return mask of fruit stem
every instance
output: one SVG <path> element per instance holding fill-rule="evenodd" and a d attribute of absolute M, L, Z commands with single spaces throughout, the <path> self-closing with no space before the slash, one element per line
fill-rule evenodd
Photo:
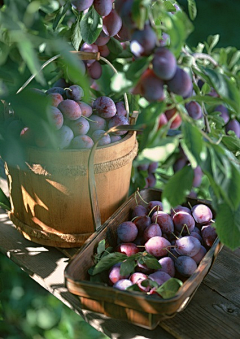
<path fill-rule="evenodd" d="M 137 190 L 137 193 L 142 201 L 146 204 L 148 205 L 148 201 L 147 203 L 142 197 L 139 192 L 139 187 Z"/>

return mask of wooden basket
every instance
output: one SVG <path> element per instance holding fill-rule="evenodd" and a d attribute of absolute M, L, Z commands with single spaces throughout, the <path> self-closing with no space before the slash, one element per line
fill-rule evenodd
<path fill-rule="evenodd" d="M 24 237 L 32 241 L 43 245 L 69 248 L 81 246 L 85 241 L 95 230 L 88 188 L 88 178 L 87 173 L 90 150 L 78 150 L 68 149 L 60 151 L 30 147 L 26 153 L 26 159 L 27 169 L 22 169 L 6 165 L 6 173 L 8 178 L 11 207 L 9 217 Z M 127 198 L 128 194 L 133 160 L 137 154 L 138 145 L 136 139 L 136 132 L 130 132 L 123 139 L 115 143 L 97 148 L 94 157 L 94 169 L 97 193 L 102 222 L 108 219 Z"/>
<path fill-rule="evenodd" d="M 182 311 L 189 302 L 200 285 L 202 281 L 209 271 L 217 255 L 220 251 L 222 246 L 217 238 L 211 248 L 199 264 L 197 269 L 193 275 L 187 279 L 174 297 L 169 299 L 160 299 L 153 296 L 155 295 L 147 295 L 135 292 L 125 291 L 118 290 L 103 284 L 90 282 L 88 278 L 88 270 L 94 263 L 93 256 L 96 252 L 96 247 L 100 240 L 106 239 L 106 247 L 111 246 L 116 246 L 117 237 L 116 232 L 118 225 L 122 222 L 130 219 L 130 213 L 132 209 L 136 204 L 134 193 L 96 232 L 92 235 L 88 242 L 74 257 L 69 263 L 65 270 L 65 282 L 68 289 L 72 294 L 78 296 L 80 303 L 80 308 L 103 314 L 109 317 L 127 321 L 139 326 L 149 329 L 153 329 L 163 320 L 172 317 L 178 312 Z M 157 200 L 161 200 L 161 191 L 156 189 L 146 189 L 139 192 L 145 201 Z M 187 200 L 193 206 L 198 203 L 203 203 L 210 206 L 209 201 L 187 198 Z M 138 204 L 143 204 L 140 200 Z"/>

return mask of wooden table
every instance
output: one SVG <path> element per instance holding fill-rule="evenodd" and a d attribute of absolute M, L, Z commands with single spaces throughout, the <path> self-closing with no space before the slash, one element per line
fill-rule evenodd
<path fill-rule="evenodd" d="M 151 331 L 122 321 L 110 319 L 102 315 L 86 311 L 80 309 L 77 297 L 69 293 L 64 284 L 64 270 L 69 260 L 70 256 L 76 253 L 76 249 L 67 250 L 50 247 L 45 247 L 27 240 L 17 231 L 5 212 L 6 211 L 0 210 L 0 251 L 7 256 L 26 272 L 29 276 L 64 303 L 70 308 L 81 316 L 96 329 L 103 332 L 111 338 L 115 339 L 131 339 L 135 338 L 142 339 L 146 338 L 151 339 L 171 339 L 175 338 L 188 339 L 240 339 L 240 249 L 233 252 L 224 247 L 218 256 L 210 272 L 203 281 L 190 303 L 185 310 L 181 312 L 174 317 L 161 323 L 162 325 Z"/>

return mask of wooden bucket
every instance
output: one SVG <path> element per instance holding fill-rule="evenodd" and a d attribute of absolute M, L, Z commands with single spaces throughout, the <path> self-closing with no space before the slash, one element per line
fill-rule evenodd
<path fill-rule="evenodd" d="M 47 149 L 42 149 L 31 147 L 26 150 L 26 170 L 6 165 L 6 173 L 8 178 L 11 206 L 9 217 L 24 237 L 32 241 L 43 245 L 70 248 L 81 246 L 95 230 L 88 188 L 88 166 L 89 150 L 78 150 L 68 149 L 59 151 Z M 106 221 L 128 197 L 132 165 L 133 160 L 137 154 L 138 146 L 136 139 L 136 132 L 129 132 L 123 139 L 115 143 L 97 148 L 94 157 L 94 171 L 96 183 L 96 192 L 98 199 L 102 222 Z"/>

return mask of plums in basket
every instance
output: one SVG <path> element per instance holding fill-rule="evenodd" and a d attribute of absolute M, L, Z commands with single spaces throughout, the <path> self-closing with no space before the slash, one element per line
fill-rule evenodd
<path fill-rule="evenodd" d="M 150 217 L 146 215 L 144 215 L 136 217 L 133 221 L 134 223 L 137 227 L 140 234 L 142 234 L 147 227 L 151 224 L 151 219 Z"/>
<path fill-rule="evenodd" d="M 208 248 L 212 246 L 214 242 L 217 237 L 217 234 L 215 228 L 210 224 L 208 225 L 206 225 L 202 226 L 201 230 L 201 234 L 203 241 L 203 242 Z"/>
<path fill-rule="evenodd" d="M 55 130 L 59 130 L 63 125 L 64 121 L 63 115 L 60 110 L 56 107 L 54 106 L 50 106 L 47 113 L 49 121 L 51 125 Z"/>
<path fill-rule="evenodd" d="M 197 254 L 200 249 L 201 245 L 200 241 L 196 238 L 192 236 L 184 236 L 184 237 L 177 239 L 175 243 L 175 249 L 178 254 L 182 255 L 186 255 L 191 257 Z"/>
<path fill-rule="evenodd" d="M 95 130 L 105 130 L 107 125 L 107 123 L 105 119 L 97 115 L 93 114 L 92 114 L 89 121 L 90 126 L 90 130 L 92 134 Z"/>
<path fill-rule="evenodd" d="M 197 265 L 194 259 L 188 256 L 180 256 L 176 259 L 175 263 L 175 267 L 176 269 L 182 276 L 187 277 L 191 276 L 197 268 Z"/>
<path fill-rule="evenodd" d="M 135 206 L 132 211 L 132 218 L 139 216 L 144 216 L 148 214 L 148 211 L 146 207 L 142 205 L 139 205 L 139 204 Z"/>
<path fill-rule="evenodd" d="M 116 251 L 122 253 L 126 254 L 128 257 L 139 252 L 139 249 L 135 243 L 123 243 L 119 244 L 116 248 Z"/>
<path fill-rule="evenodd" d="M 120 279 L 120 280 L 116 282 L 113 286 L 113 288 L 115 288 L 121 290 L 125 290 L 129 287 L 133 285 L 133 283 L 128 279 Z"/>
<path fill-rule="evenodd" d="M 98 115 L 103 118 L 110 118 L 114 116 L 115 116 L 117 109 L 116 111 L 116 106 L 113 100 L 109 97 L 105 96 L 100 96 L 102 97 L 98 97 L 93 103 L 93 107 L 97 112 Z"/>
<path fill-rule="evenodd" d="M 90 137 L 87 135 L 79 135 L 73 138 L 71 143 L 71 147 L 75 149 L 91 149 L 93 147 L 94 143 L 94 142 L 91 137 Z"/>
<path fill-rule="evenodd" d="M 128 278 L 130 276 L 124 276 L 120 274 L 121 263 L 116 263 L 118 264 L 113 265 L 109 272 L 109 279 L 111 284 L 114 284 L 118 282 L 119 280 Z"/>
<path fill-rule="evenodd" d="M 167 273 L 163 271 L 159 270 L 156 271 L 148 276 L 149 278 L 150 279 L 156 282 L 160 286 L 165 282 L 171 278 L 171 276 Z"/>
<path fill-rule="evenodd" d="M 163 233 L 168 234 L 172 234 L 170 233 L 174 232 L 174 225 L 171 216 L 167 213 L 163 211 L 159 211 L 157 212 L 156 221 L 159 225 Z M 155 216 L 153 213 L 152 220 L 154 220 Z"/>
<path fill-rule="evenodd" d="M 204 204 L 198 204 L 194 206 L 193 207 L 191 211 L 193 217 L 198 224 L 203 225 L 208 223 L 212 220 L 213 216 L 211 209 L 206 205 Z"/>
<path fill-rule="evenodd" d="M 111 139 L 109 134 L 107 134 L 105 130 L 95 130 L 92 134 L 92 138 L 95 144 L 98 140 L 98 146 L 102 146 L 107 145 L 111 143 Z"/>
<path fill-rule="evenodd" d="M 195 226 L 195 221 L 193 217 L 187 212 L 183 211 L 178 211 L 180 212 L 175 213 L 172 218 L 174 225 L 175 229 L 183 234 L 190 234 L 191 230 L 192 232 Z"/>
<path fill-rule="evenodd" d="M 120 241 L 125 242 L 133 242 L 136 238 L 138 234 L 138 229 L 136 225 L 132 222 L 130 221 L 126 221 L 122 223 L 117 227 L 117 235 Z"/>
<path fill-rule="evenodd" d="M 145 231 L 144 229 L 143 238 L 145 242 L 149 240 L 151 238 L 155 236 L 162 236 L 162 231 L 159 225 L 155 223 L 153 223 L 146 227 Z"/>
<path fill-rule="evenodd" d="M 50 93 L 48 96 L 51 102 L 51 105 L 56 107 L 58 106 L 60 102 L 64 100 L 63 96 L 59 93 Z"/>
<path fill-rule="evenodd" d="M 141 290 L 145 292 L 148 292 L 150 290 L 150 286 L 146 286 L 146 287 L 141 284 L 141 282 L 149 278 L 148 277 L 146 274 L 139 272 L 134 272 L 129 278 L 129 279 L 133 284 L 137 284 L 140 289 Z"/>
<path fill-rule="evenodd" d="M 60 149 L 64 149 L 69 147 L 74 137 L 74 134 L 70 127 L 63 125 L 60 129 L 56 131 L 57 143 L 58 141 L 58 146 Z"/>
<path fill-rule="evenodd" d="M 162 257 L 167 255 L 168 253 L 168 248 L 172 247 L 171 246 L 171 244 L 168 240 L 161 236 L 155 236 L 151 238 L 145 243 L 145 248 L 147 252 L 156 257 Z"/>
<path fill-rule="evenodd" d="M 200 248 L 200 249 L 197 253 L 197 254 L 191 257 L 196 263 L 197 264 L 199 264 L 201 260 L 202 260 L 206 253 L 207 252 L 206 247 L 205 248 L 202 244 Z"/>
<path fill-rule="evenodd" d="M 163 258 L 159 259 L 159 262 L 161 266 L 161 268 L 160 270 L 165 272 L 169 274 L 172 277 L 176 276 L 175 275 L 175 268 L 174 261 L 171 257 L 167 256 L 165 257 L 161 257 Z"/>
<path fill-rule="evenodd" d="M 71 120 L 76 120 L 81 117 L 82 114 L 81 109 L 77 102 L 73 100 L 69 99 L 67 99 L 62 101 L 61 101 L 58 106 L 58 108 L 62 113 L 64 117 L 65 118 Z"/>
<path fill-rule="evenodd" d="M 127 117 L 123 116 L 115 115 L 110 119 L 108 123 L 108 127 L 109 129 L 116 126 L 125 125 L 129 125 L 129 122 Z M 127 133 L 127 130 L 118 130 L 120 131 L 115 131 L 114 134 L 119 135 L 123 135 Z"/>
<path fill-rule="evenodd" d="M 74 136 L 80 135 L 84 135 L 87 134 L 90 128 L 90 124 L 89 124 L 88 120 L 81 116 L 81 117 L 76 120 L 70 120 L 68 124 L 69 127 L 73 130 L 74 134 Z"/>

